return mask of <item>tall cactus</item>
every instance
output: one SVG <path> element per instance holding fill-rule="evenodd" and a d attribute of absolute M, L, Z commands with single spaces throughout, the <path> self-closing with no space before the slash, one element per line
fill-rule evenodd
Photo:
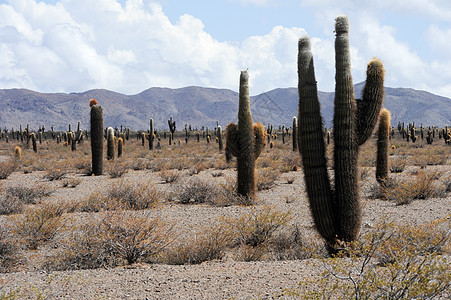
<path fill-rule="evenodd" d="M 292 132 L 292 147 L 293 151 L 297 151 L 298 147 L 297 136 L 297 118 L 295 117 L 293 117 Z"/>
<path fill-rule="evenodd" d="M 123 145 L 124 141 L 122 137 L 119 137 L 118 140 L 117 145 L 118 149 L 117 152 L 117 156 L 119 159 L 122 155 L 123 151 Z"/>
<path fill-rule="evenodd" d="M 112 127 L 108 127 L 107 132 L 107 159 L 109 160 L 113 160 L 115 155 L 115 149 L 114 136 L 115 138 L 114 130 Z"/>
<path fill-rule="evenodd" d="M 90 104 L 91 108 L 90 118 L 91 140 L 92 166 L 92 173 L 97 176 L 102 175 L 103 169 L 103 128 L 104 124 L 103 119 L 103 112 L 101 106 L 96 103 L 98 102 L 91 98 Z"/>
<path fill-rule="evenodd" d="M 223 145 L 222 132 L 222 128 L 219 124 L 217 127 L 217 132 L 219 151 L 222 151 L 223 149 Z"/>
<path fill-rule="evenodd" d="M 176 128 L 176 122 L 172 120 L 174 119 L 171 116 L 169 120 L 168 119 L 168 124 L 171 134 L 174 135 Z"/>
<path fill-rule="evenodd" d="M 255 161 L 260 154 L 265 144 L 266 133 L 263 126 L 259 123 L 252 125 L 252 117 L 250 109 L 250 103 L 248 77 L 247 70 L 243 70 L 240 75 L 239 100 L 238 125 L 231 123 L 226 127 L 226 151 L 237 157 L 237 193 L 248 199 L 255 199 Z"/>
<path fill-rule="evenodd" d="M 154 136 L 154 123 L 152 118 L 150 118 L 150 122 L 149 125 L 150 123 L 149 138 L 149 150 L 153 150 Z"/>
<path fill-rule="evenodd" d="M 382 109 L 380 113 L 379 127 L 378 131 L 377 148 L 376 173 L 376 179 L 379 183 L 383 184 L 387 180 L 388 176 L 388 150 L 389 146 L 390 126 L 390 121 L 391 117 L 390 112 L 386 109 Z"/>
<path fill-rule="evenodd" d="M 303 160 L 305 180 L 312 214 L 317 228 L 329 247 L 329 252 L 334 252 L 337 241 L 350 241 L 355 240 L 360 230 L 361 218 L 361 211 L 358 188 L 358 149 L 372 133 L 382 104 L 384 92 L 383 87 L 384 68 L 379 60 L 373 59 L 367 66 L 367 80 L 364 90 L 362 100 L 355 101 L 350 64 L 349 29 L 349 22 L 347 16 L 341 16 L 336 19 L 335 33 L 336 81 L 333 137 L 335 146 L 334 155 L 335 189 L 332 190 L 327 170 L 323 129 L 312 55 L 309 37 L 302 37 L 299 41 L 298 64 L 299 88 L 299 119 L 298 123 L 299 149 Z"/>
<path fill-rule="evenodd" d="M 35 133 L 31 133 L 30 135 L 31 137 L 33 150 L 36 154 L 38 152 L 37 143 L 37 141 Z"/>

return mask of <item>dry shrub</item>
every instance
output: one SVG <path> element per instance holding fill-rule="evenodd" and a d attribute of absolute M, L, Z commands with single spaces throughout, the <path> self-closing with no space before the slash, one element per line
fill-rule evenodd
<path fill-rule="evenodd" d="M 15 216 L 12 219 L 13 224 L 12 231 L 22 239 L 29 249 L 37 249 L 38 246 L 52 239 L 63 225 L 62 220 L 63 211 L 60 206 L 54 204 L 47 203 L 27 209 L 23 214 Z"/>
<path fill-rule="evenodd" d="M 271 168 L 265 168 L 263 169 L 258 169 L 256 179 L 257 184 L 257 188 L 259 191 L 262 190 L 267 190 L 272 188 L 275 184 L 275 182 L 278 178 L 280 174 L 278 170 Z"/>
<path fill-rule="evenodd" d="M 35 204 L 39 202 L 44 197 L 50 196 L 53 192 L 53 190 L 46 186 L 42 185 L 35 186 L 15 186 L 7 188 L 4 193 L 7 196 L 14 198 L 18 200 L 24 204 Z"/>
<path fill-rule="evenodd" d="M 71 178 L 63 180 L 62 185 L 64 187 L 74 188 L 78 186 L 82 181 L 80 178 Z"/>
<path fill-rule="evenodd" d="M 2 224 L 0 227 L 0 273 L 5 272 L 12 272 L 15 268 L 20 260 L 20 250 L 15 239 L 14 238 L 9 227 Z M 0 299 L 2 299 L 1 294 L 0 295 Z"/>
<path fill-rule="evenodd" d="M 83 224 L 70 228 L 64 235 L 59 242 L 60 247 L 58 253 L 47 261 L 47 268 L 54 270 L 63 270 L 84 269 L 104 267 L 109 267 L 126 264 L 131 264 L 139 261 L 150 260 L 152 256 L 158 254 L 169 245 L 172 239 L 172 226 L 166 223 L 157 218 L 150 217 L 148 213 L 142 212 L 119 211 L 109 212 L 105 215 L 95 215 L 88 218 Z"/>
<path fill-rule="evenodd" d="M 158 205 L 162 198 L 162 193 L 158 191 L 150 184 L 144 184 L 130 183 L 122 179 L 121 181 L 114 183 L 110 189 L 104 194 L 97 192 L 92 193 L 82 201 L 75 205 L 78 207 L 74 210 L 82 212 L 96 212 L 123 209 L 138 210 L 149 209 Z"/>
<path fill-rule="evenodd" d="M 48 170 L 44 176 L 44 178 L 50 181 L 59 180 L 60 180 L 66 176 L 68 171 L 65 169 L 61 169 L 57 168 L 57 169 Z"/>
<path fill-rule="evenodd" d="M 271 240 L 270 246 L 270 250 L 274 259 L 281 260 L 295 260 L 306 259 L 311 258 L 315 256 L 317 257 L 321 255 L 319 251 L 320 247 L 312 242 L 312 239 L 310 239 L 302 233 L 301 228 L 296 224 L 286 228 L 282 228 Z"/>
<path fill-rule="evenodd" d="M 319 279 L 304 282 L 297 291 L 287 291 L 284 295 L 295 295 L 302 299 L 322 299 L 326 296 L 330 299 L 446 299 L 450 297 L 451 278 L 449 258 L 442 255 L 448 246 L 450 239 L 449 220 L 440 220 L 428 224 L 412 227 L 381 223 L 372 231 L 364 235 L 360 241 L 347 245 L 345 251 L 338 257 L 322 260 L 325 270 Z"/>
<path fill-rule="evenodd" d="M 1 194 L 0 197 L 0 215 L 7 215 L 20 213 L 23 211 L 24 207 L 24 203 L 17 198 L 6 194 Z"/>
<path fill-rule="evenodd" d="M 393 201 L 398 205 L 408 204 L 416 199 L 426 199 L 432 197 L 440 196 L 443 192 L 444 187 L 438 190 L 438 186 L 434 182 L 438 173 L 432 172 L 419 171 L 415 177 L 404 177 L 403 179 L 393 180 L 387 183 L 382 186 L 382 195 L 386 200 Z"/>
<path fill-rule="evenodd" d="M 437 165 L 446 165 L 447 159 L 448 159 L 446 155 L 428 154 L 420 153 L 422 154 L 415 155 L 410 158 L 411 163 L 416 166 Z"/>
<path fill-rule="evenodd" d="M 183 183 L 179 184 L 176 188 L 176 197 L 180 203 L 184 204 L 188 204 L 190 203 L 194 204 L 207 203 L 213 203 L 215 198 L 219 197 L 221 191 L 215 186 L 209 182 L 197 178 L 193 178 Z"/>
<path fill-rule="evenodd" d="M 164 182 L 165 183 L 172 183 L 174 182 L 178 179 L 180 175 L 180 171 L 171 169 L 169 170 L 161 170 L 160 173 L 160 177 Z"/>
<path fill-rule="evenodd" d="M 184 204 L 201 204 L 203 203 L 221 207 L 233 205 L 252 205 L 251 201 L 236 193 L 236 188 L 235 181 L 228 179 L 226 183 L 220 184 L 214 184 L 198 178 L 192 178 L 179 184 L 174 188 L 174 192 L 171 194 L 170 199 L 175 199 Z"/>
<path fill-rule="evenodd" d="M 118 203 L 122 205 L 125 209 L 139 210 L 153 208 L 160 202 L 162 198 L 162 194 L 153 187 L 150 183 L 144 184 L 130 183 L 126 181 L 122 180 L 114 184 L 108 192 L 107 197 L 113 201 Z"/>
<path fill-rule="evenodd" d="M 399 156 L 401 157 L 393 158 L 390 162 L 390 172 L 393 173 L 399 173 L 403 172 L 407 164 L 407 158 L 404 156 Z"/>
<path fill-rule="evenodd" d="M 122 161 L 115 161 L 107 167 L 107 172 L 111 179 L 112 178 L 119 178 L 121 177 L 128 172 L 129 166 Z"/>
<path fill-rule="evenodd" d="M 228 223 L 229 229 L 233 237 L 234 242 L 234 246 L 238 248 L 235 254 L 236 259 L 246 261 L 251 261 L 260 260 L 267 252 L 269 246 L 273 239 L 273 234 L 288 223 L 292 217 L 290 213 L 286 213 L 275 210 L 269 207 L 265 207 L 260 211 L 254 209 L 250 212 L 234 219 L 224 221 Z"/>
<path fill-rule="evenodd" d="M 113 210 L 117 208 L 117 203 L 111 203 L 107 197 L 98 192 L 92 192 L 89 196 L 82 200 L 73 203 L 69 203 L 73 206 L 68 210 L 75 213 L 75 211 L 82 212 L 97 212 L 104 211 Z"/>
<path fill-rule="evenodd" d="M 11 173 L 15 171 L 18 167 L 18 165 L 17 161 L 10 159 L 4 161 L 0 161 L 0 179 L 4 179 L 8 178 Z"/>
<path fill-rule="evenodd" d="M 231 241 L 230 235 L 224 226 L 207 226 L 209 227 L 204 227 L 197 231 L 194 235 L 190 235 L 168 249 L 163 255 L 161 259 L 163 263 L 174 265 L 193 264 L 199 264 L 203 262 L 218 259 L 222 259 L 225 253 L 227 247 Z"/>

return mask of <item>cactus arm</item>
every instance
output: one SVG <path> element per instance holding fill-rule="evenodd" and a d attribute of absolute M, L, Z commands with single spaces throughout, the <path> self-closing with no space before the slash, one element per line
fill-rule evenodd
<path fill-rule="evenodd" d="M 381 110 L 384 96 L 384 75 L 385 71 L 382 62 L 376 58 L 374 58 L 368 63 L 367 70 L 367 77 L 361 100 L 357 100 L 357 128 L 358 142 L 359 146 L 366 142 L 371 135 L 375 126 Z"/>
<path fill-rule="evenodd" d="M 360 230 L 361 216 L 361 210 L 359 198 L 358 171 L 358 148 L 356 126 L 356 105 L 352 80 L 350 60 L 349 29 L 349 19 L 345 16 L 339 16 L 336 20 L 335 33 L 336 31 L 335 49 L 336 71 L 335 79 L 336 81 L 334 106 L 334 132 L 333 130 L 334 141 L 335 197 L 338 209 L 338 219 L 339 224 L 338 237 L 346 241 L 350 241 L 355 240 Z"/>
<path fill-rule="evenodd" d="M 302 158 L 305 182 L 311 210 L 316 227 L 318 231 L 328 244 L 333 244 L 335 237 L 335 210 L 332 200 L 332 193 L 329 178 L 327 172 L 327 164 L 324 141 L 322 131 L 323 126 L 320 110 L 320 104 L 318 100 L 316 80 L 314 72 L 313 57 L 311 51 L 310 41 L 308 37 L 302 37 L 299 41 L 298 55 L 299 101 L 298 136 L 299 150 Z"/>
<path fill-rule="evenodd" d="M 255 138 L 254 141 L 254 159 L 256 159 L 260 156 L 261 152 L 265 146 L 266 144 L 265 139 L 266 141 L 266 135 L 267 135 L 263 125 L 261 123 L 257 123 L 253 125 L 253 130 Z"/>
<path fill-rule="evenodd" d="M 233 155 L 233 156 L 238 157 L 240 152 L 239 148 L 238 139 L 238 128 L 236 124 L 232 123 L 230 123 L 226 128 L 226 151 L 227 151 Z"/>

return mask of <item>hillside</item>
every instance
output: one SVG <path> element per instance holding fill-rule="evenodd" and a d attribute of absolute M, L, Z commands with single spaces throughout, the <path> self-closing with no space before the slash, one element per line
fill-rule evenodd
<path fill-rule="evenodd" d="M 232 90 L 197 87 L 186 87 L 177 89 L 161 88 L 151 88 L 136 95 L 126 95 L 107 90 L 98 89 L 79 93 L 41 93 L 24 89 L 8 89 L 0 90 L 0 126 L 8 128 L 29 125 L 34 128 L 44 125 L 48 128 L 53 125 L 55 130 L 66 129 L 69 123 L 74 125 L 80 121 L 83 128 L 89 127 L 89 99 L 94 98 L 103 106 L 105 126 L 118 126 L 122 124 L 133 129 L 147 129 L 149 118 L 153 118 L 157 129 L 167 129 L 167 119 L 172 116 L 176 120 L 179 130 L 189 123 L 194 127 L 208 126 L 215 127 L 217 119 L 224 126 L 231 122 L 237 122 L 238 94 Z M 402 88 L 386 88 L 386 96 L 384 105 L 392 112 L 392 125 L 396 125 L 398 121 L 413 122 L 417 124 L 443 126 L 451 124 L 451 99 L 435 95 L 424 91 Z M 284 88 L 274 90 L 251 97 L 252 114 L 255 122 L 291 125 L 292 117 L 297 115 L 298 97 L 297 88 Z M 325 124 L 330 127 L 333 115 L 333 93 L 319 92 Z M 356 87 L 356 97 L 360 96 L 363 83 L 358 83 Z"/>

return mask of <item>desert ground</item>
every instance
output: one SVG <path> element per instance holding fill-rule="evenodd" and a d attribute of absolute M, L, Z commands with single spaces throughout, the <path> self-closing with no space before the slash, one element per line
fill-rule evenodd
<path fill-rule="evenodd" d="M 360 291 L 362 300 L 371 287 L 379 290 L 370 291 L 375 295 L 385 287 L 399 288 L 397 283 L 420 277 L 425 279 L 406 288 L 399 298 L 412 298 L 418 290 L 437 290 L 432 299 L 446 298 L 450 296 L 449 256 L 451 252 L 449 244 L 451 226 L 451 147 L 438 138 L 430 145 L 420 138 L 414 143 L 403 140 L 397 130 L 390 141 L 389 160 L 391 185 L 383 189 L 375 179 L 376 141 L 374 136 L 360 150 L 359 170 L 362 217 L 360 244 L 349 247 L 342 257 L 329 258 L 321 238 L 315 230 L 305 189 L 301 159 L 298 151 L 293 151 L 289 136 L 283 143 L 280 135 L 266 146 L 256 162 L 257 200 L 249 204 L 235 194 L 236 158 L 228 163 L 213 138 L 209 144 L 202 136 L 199 143 L 193 135 L 186 144 L 183 135 L 171 145 L 162 137 L 159 149 L 151 149 L 133 134 L 125 141 L 122 157 L 109 160 L 104 157 L 104 175 L 90 176 L 91 160 L 90 141 L 85 139 L 74 151 L 63 142 L 57 143 L 51 136 L 37 144 L 37 152 L 33 151 L 32 145 L 9 138 L 0 140 L 0 169 L 4 179 L 0 179 L 0 299 L 299 299 L 346 298 Z M 386 275 L 400 269 L 404 270 L 389 280 Z M 15 156 L 15 146 L 21 146 L 21 158 Z M 333 145 L 328 145 L 328 155 L 331 162 Z M 402 263 L 406 261 L 416 268 L 410 269 Z M 332 162 L 329 169 L 333 177 Z"/>

